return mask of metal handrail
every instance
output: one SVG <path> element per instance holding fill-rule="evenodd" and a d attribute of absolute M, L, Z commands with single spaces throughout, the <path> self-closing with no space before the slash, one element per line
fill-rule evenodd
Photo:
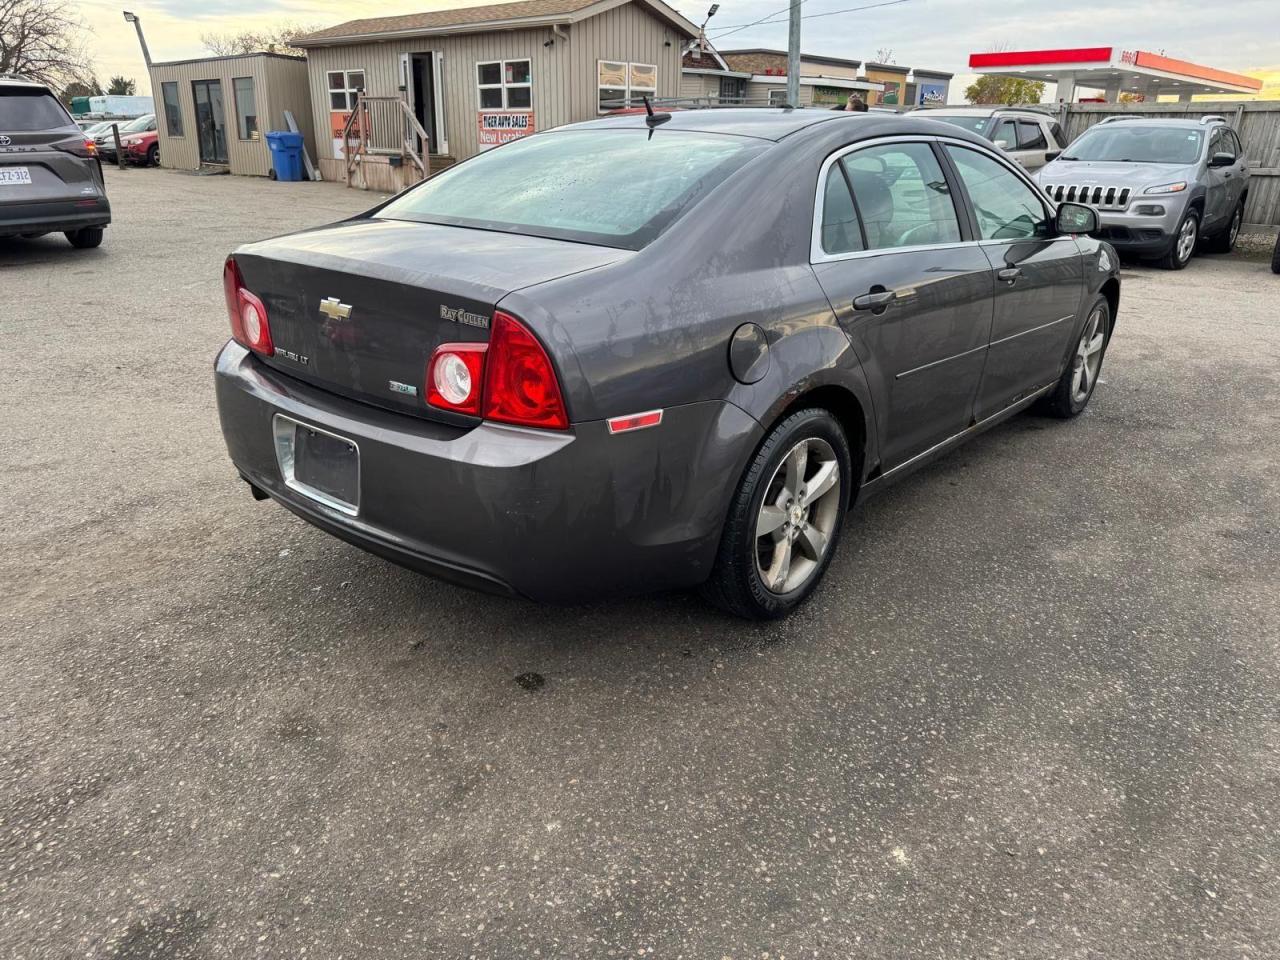
<path fill-rule="evenodd" d="M 362 188 L 367 186 L 361 157 L 371 154 L 398 152 L 402 159 L 407 158 L 412 161 L 423 180 L 429 175 L 429 156 L 430 136 L 415 116 L 404 98 L 396 96 L 369 96 L 360 91 L 354 108 L 344 124 L 343 133 L 343 149 L 345 161 L 347 186 L 351 186 L 352 173 L 358 166 Z M 371 146 L 370 142 L 373 123 L 370 113 L 370 104 L 395 104 L 392 109 L 398 113 L 404 125 L 398 147 L 384 149 Z M 358 148 L 353 151 L 351 147 L 351 131 L 358 121 Z M 415 134 L 424 145 L 420 154 L 413 142 Z"/>

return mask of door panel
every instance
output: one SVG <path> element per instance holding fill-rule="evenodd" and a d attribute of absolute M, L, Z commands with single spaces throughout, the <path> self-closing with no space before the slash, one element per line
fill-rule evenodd
<path fill-rule="evenodd" d="M 220 80 L 192 81 L 197 127 L 197 135 L 200 161 L 205 163 L 224 164 L 228 163 L 225 114 Z"/>
<path fill-rule="evenodd" d="M 823 215 L 819 227 L 814 270 L 863 365 L 873 396 L 880 435 L 881 467 L 887 471 L 968 427 L 990 333 L 993 283 L 989 262 L 977 243 L 965 242 L 950 186 L 928 142 L 868 146 L 849 153 L 844 162 L 832 165 L 823 186 Z M 850 183 L 855 203 L 837 202 Z"/>
<path fill-rule="evenodd" d="M 1035 189 L 1005 165 L 982 152 L 950 144 L 946 148 L 970 201 L 975 225 L 992 272 L 995 290 L 991 342 L 976 404 L 976 418 L 982 420 L 1057 378 L 1073 327 L 1084 285 L 1082 254 L 1073 238 L 1056 236 L 1048 210 Z"/>

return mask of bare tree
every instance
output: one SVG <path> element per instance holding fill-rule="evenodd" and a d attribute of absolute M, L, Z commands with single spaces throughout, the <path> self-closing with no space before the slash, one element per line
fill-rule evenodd
<path fill-rule="evenodd" d="M 70 4 L 59 0 L 0 0 L 0 73 L 17 73 L 45 83 L 59 89 L 74 81 L 87 82 L 92 80 L 91 61 L 82 40 L 85 30 L 84 24 Z"/>
<path fill-rule="evenodd" d="M 200 35 L 201 44 L 216 56 L 233 56 L 261 52 L 287 52 L 295 54 L 305 54 L 304 50 L 290 46 L 294 38 L 319 30 L 318 26 L 283 23 L 273 27 L 264 29 L 225 33 L 207 32 Z"/>

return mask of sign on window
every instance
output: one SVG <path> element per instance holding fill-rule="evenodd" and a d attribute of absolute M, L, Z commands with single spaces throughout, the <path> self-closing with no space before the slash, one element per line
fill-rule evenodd
<path fill-rule="evenodd" d="M 481 150 L 515 140 L 535 132 L 536 128 L 534 111 L 489 111 L 478 111 L 478 142 Z"/>

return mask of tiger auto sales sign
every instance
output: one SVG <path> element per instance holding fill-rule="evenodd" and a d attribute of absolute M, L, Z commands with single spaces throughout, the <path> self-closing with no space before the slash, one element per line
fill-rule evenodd
<path fill-rule="evenodd" d="M 509 142 L 531 134 L 536 131 L 535 118 L 533 111 L 480 111 L 478 115 L 478 143 L 481 150 Z"/>

